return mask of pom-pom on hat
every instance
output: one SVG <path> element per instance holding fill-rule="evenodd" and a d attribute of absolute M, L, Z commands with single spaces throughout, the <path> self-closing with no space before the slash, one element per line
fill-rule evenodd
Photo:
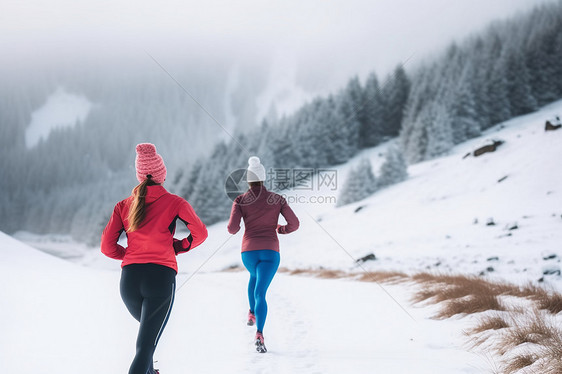
<path fill-rule="evenodd" d="M 136 174 L 138 181 L 142 182 L 148 178 L 148 175 L 156 184 L 162 184 L 166 178 L 167 171 L 163 159 L 156 151 L 156 147 L 150 143 L 141 143 L 136 146 L 136 151 L 137 155 L 135 160 Z"/>
<path fill-rule="evenodd" d="M 260 163 L 260 159 L 255 156 L 249 157 L 248 163 L 249 165 L 247 169 L 247 182 L 252 182 L 265 181 L 266 175 L 264 166 Z"/>

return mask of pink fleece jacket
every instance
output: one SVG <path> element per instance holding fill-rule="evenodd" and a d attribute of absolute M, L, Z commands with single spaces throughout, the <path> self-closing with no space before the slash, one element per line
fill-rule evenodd
<path fill-rule="evenodd" d="M 124 248 L 117 243 L 122 232 L 128 230 L 128 222 L 127 218 L 130 206 L 133 200 L 132 196 L 116 204 L 112 215 L 102 234 L 101 243 L 101 251 L 107 256 L 114 259 L 122 260 L 122 267 L 131 264 L 153 263 L 166 266 L 178 271 L 176 259 L 177 254 L 189 251 L 204 242 L 208 235 L 206 227 L 196 214 L 190 204 L 182 198 L 166 191 L 164 187 L 159 185 L 147 186 L 146 205 L 146 216 L 137 230 L 127 234 L 128 247 Z M 177 218 L 185 223 L 190 231 L 190 236 L 181 240 L 173 239 Z"/>
<path fill-rule="evenodd" d="M 245 193 L 237 197 L 233 203 L 229 222 L 227 228 L 229 233 L 234 234 L 240 230 L 240 220 L 244 218 L 245 230 L 242 242 L 242 252 L 249 251 L 267 249 L 279 251 L 279 244 L 277 233 L 282 234 L 287 234 L 298 229 L 300 222 L 286 201 L 282 196 L 267 190 L 264 186 L 253 186 Z M 278 225 L 279 214 L 283 215 L 288 224 L 285 225 Z"/>

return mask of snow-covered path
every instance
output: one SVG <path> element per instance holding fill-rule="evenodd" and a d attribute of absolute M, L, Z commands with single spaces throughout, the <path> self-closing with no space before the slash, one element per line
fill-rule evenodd
<path fill-rule="evenodd" d="M 245 291 L 247 278 L 246 272 L 232 273 L 199 273 L 183 284 L 190 275 L 179 274 L 175 305 L 155 357 L 162 374 L 201 373 L 444 373 L 482 373 L 490 369 L 484 359 L 466 351 L 462 348 L 464 320 L 436 321 L 428 319 L 432 309 L 411 307 L 408 302 L 407 286 L 384 286 L 414 318 L 415 322 L 375 284 L 341 280 L 325 280 L 279 274 L 272 283 L 268 297 L 270 308 L 265 334 L 269 352 L 263 355 L 256 353 L 252 344 L 254 329 L 244 324 L 247 308 Z M 119 272 L 84 268 L 44 254 L 0 233 L 0 272 L 2 279 L 0 290 L 0 371 L 22 374 L 63 373 L 126 373 L 133 353 L 137 324 L 128 314 L 119 297 L 118 290 Z"/>
<path fill-rule="evenodd" d="M 403 287 L 385 287 L 414 316 L 415 322 L 375 284 L 336 280 L 324 280 L 278 274 L 268 293 L 270 309 L 265 335 L 269 352 L 265 355 L 256 354 L 252 345 L 254 329 L 244 325 L 246 310 L 245 289 L 247 277 L 246 273 L 216 273 L 196 276 L 179 292 L 173 316 L 158 355 L 164 373 L 175 373 L 178 368 L 196 367 L 199 373 L 348 373 L 373 373 L 482 373 L 487 365 L 478 357 L 462 350 L 462 322 L 439 321 L 427 320 L 430 310 L 410 307 Z M 202 301 L 204 305 L 193 305 Z"/>

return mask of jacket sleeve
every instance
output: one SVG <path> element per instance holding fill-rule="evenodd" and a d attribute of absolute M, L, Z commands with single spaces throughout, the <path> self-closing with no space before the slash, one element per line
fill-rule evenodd
<path fill-rule="evenodd" d="M 240 223 L 242 215 L 241 209 L 239 204 L 238 202 L 239 198 L 236 198 L 233 203 L 231 210 L 230 218 L 227 227 L 228 232 L 231 234 L 236 234 L 240 229 Z"/>
<path fill-rule="evenodd" d="M 120 213 L 120 206 L 118 203 L 115 207 L 111 217 L 102 234 L 100 247 L 103 254 L 113 259 L 122 260 L 125 254 L 125 248 L 117 243 L 121 234 L 124 230 L 123 222 Z"/>
<path fill-rule="evenodd" d="M 182 199 L 180 205 L 178 216 L 186 225 L 190 232 L 189 236 L 181 240 L 174 240 L 174 249 L 177 254 L 186 252 L 198 246 L 205 241 L 208 236 L 207 228 L 197 215 L 191 205 L 186 201 Z"/>
<path fill-rule="evenodd" d="M 281 204 L 281 213 L 287 222 L 287 225 L 278 225 L 277 232 L 280 234 L 287 234 L 297 230 L 300 224 L 298 219 L 293 211 L 288 204 L 285 199 L 282 199 Z"/>

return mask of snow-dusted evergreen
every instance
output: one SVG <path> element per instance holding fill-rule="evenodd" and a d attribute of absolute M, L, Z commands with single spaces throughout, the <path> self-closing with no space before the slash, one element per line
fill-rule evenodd
<path fill-rule="evenodd" d="M 366 82 L 364 92 L 365 97 L 364 102 L 364 121 L 362 124 L 360 131 L 360 138 L 362 146 L 369 147 L 377 145 L 384 139 L 386 124 L 386 107 L 383 94 L 377 77 L 375 73 L 371 73 Z M 403 109 L 403 105 L 398 108 L 401 113 Z"/>
<path fill-rule="evenodd" d="M 351 169 L 345 181 L 341 192 L 337 200 L 337 205 L 340 206 L 346 205 L 363 199 L 372 194 L 377 189 L 377 182 L 373 173 L 371 163 L 368 159 L 362 158 L 357 166 Z"/>
<path fill-rule="evenodd" d="M 531 112 L 537 108 L 562 97 L 561 83 L 562 79 L 561 57 L 562 41 L 562 1 L 538 7 L 527 15 L 523 15 L 509 21 L 494 23 L 483 33 L 458 44 L 451 45 L 439 60 L 427 63 L 412 76 L 412 88 L 407 104 L 401 131 L 401 141 L 409 162 L 415 162 L 438 156 L 453 146 L 478 135 L 484 130 L 498 123 L 519 115 Z M 452 143 L 448 135 L 435 130 L 443 124 L 429 124 L 441 111 L 434 106 L 443 106 L 446 110 L 452 133 Z M 428 143 L 439 144 L 436 151 Z"/>
<path fill-rule="evenodd" d="M 390 146 L 387 151 L 384 162 L 381 166 L 377 180 L 377 187 L 380 188 L 392 185 L 393 184 L 401 182 L 407 179 L 408 175 L 407 169 L 408 167 L 401 151 L 397 146 Z"/>

